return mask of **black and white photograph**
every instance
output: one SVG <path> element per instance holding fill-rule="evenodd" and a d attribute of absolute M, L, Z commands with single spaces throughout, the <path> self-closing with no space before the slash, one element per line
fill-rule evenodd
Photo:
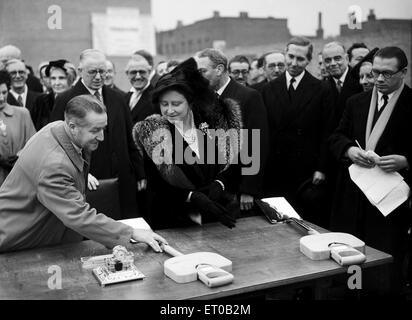
<path fill-rule="evenodd" d="M 379 301 L 409 304 L 412 299 L 412 72 L 412 2 L 408 0 L 98 0 L 0 0 L 0 302 L 36 300 L 140 301 L 137 305 L 159 319 L 217 318 L 264 319 L 266 312 L 284 302 L 290 310 L 300 303 L 342 302 L 357 305 Z"/>

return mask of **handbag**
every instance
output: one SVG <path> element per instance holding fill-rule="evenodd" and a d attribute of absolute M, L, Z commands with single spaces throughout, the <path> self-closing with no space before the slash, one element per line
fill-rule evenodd
<path fill-rule="evenodd" d="M 89 190 L 87 187 L 86 196 L 86 200 L 90 205 L 92 207 L 96 209 L 98 213 L 102 213 L 111 218 L 117 220 L 121 219 L 121 214 L 119 196 L 119 184 L 117 176 L 116 178 L 104 179 L 99 180 L 99 185 L 96 190 Z"/>

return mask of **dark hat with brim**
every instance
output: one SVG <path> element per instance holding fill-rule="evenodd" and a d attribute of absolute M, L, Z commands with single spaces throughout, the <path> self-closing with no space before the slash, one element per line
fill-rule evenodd
<path fill-rule="evenodd" d="M 197 68 L 197 64 L 193 57 L 181 62 L 175 69 L 174 68 L 171 72 L 160 77 L 152 93 L 152 101 L 155 106 L 158 102 L 160 97 L 166 91 L 175 89 L 184 92 L 187 97 L 206 98 L 205 95 L 210 94 L 209 82 L 200 73 Z"/>
<path fill-rule="evenodd" d="M 373 60 L 374 56 L 379 49 L 378 47 L 377 47 L 373 49 L 365 56 L 360 61 L 352 70 L 352 75 L 357 79 L 359 79 L 359 75 L 360 69 L 363 63 L 368 62 L 373 63 Z"/>
<path fill-rule="evenodd" d="M 45 70 L 45 75 L 48 77 L 50 77 L 50 71 L 52 67 L 61 69 L 66 73 L 67 73 L 67 69 L 64 67 L 67 62 L 68 64 L 68 61 L 63 59 L 59 59 L 61 60 L 50 61 Z"/>

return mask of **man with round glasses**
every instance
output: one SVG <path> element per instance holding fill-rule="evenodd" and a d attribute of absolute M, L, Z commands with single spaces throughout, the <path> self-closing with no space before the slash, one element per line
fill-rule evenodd
<path fill-rule="evenodd" d="M 247 57 L 242 55 L 237 55 L 229 61 L 229 73 L 232 79 L 233 79 L 239 83 L 244 86 L 248 86 L 248 82 L 250 65 L 249 61 Z"/>
<path fill-rule="evenodd" d="M 394 261 L 390 268 L 390 293 L 394 295 L 400 295 L 405 285 L 405 276 L 402 271 L 407 247 L 408 230 L 411 226 L 411 214 L 407 200 L 385 217 L 366 197 L 350 178 L 347 167 L 353 163 L 365 168 L 370 168 L 377 166 L 387 173 L 392 173 L 396 172 L 403 176 L 406 183 L 411 186 L 411 173 L 409 169 L 412 159 L 412 145 L 411 141 L 412 131 L 412 111 L 411 107 L 412 91 L 404 82 L 407 71 L 407 58 L 403 50 L 397 47 L 386 47 L 381 49 L 374 55 L 372 70 L 375 80 L 375 86 L 373 90 L 355 95 L 349 99 L 338 128 L 330 138 L 330 146 L 335 157 L 341 164 L 336 191 L 336 195 L 332 212 L 331 226 L 332 230 L 351 233 L 365 241 L 367 245 L 393 255 Z M 379 157 L 371 157 L 371 151 L 375 152 Z"/>
<path fill-rule="evenodd" d="M 133 124 L 143 120 L 148 116 L 154 113 L 154 109 L 151 102 L 151 93 L 153 89 L 150 82 L 151 67 L 145 58 L 136 54 L 133 58 L 128 61 L 125 70 L 126 75 L 132 87 L 126 95 L 126 100 L 130 110 Z"/>
<path fill-rule="evenodd" d="M 90 166 L 90 173 L 88 177 L 88 186 L 89 190 L 93 190 L 97 189 L 99 184 L 98 180 L 119 177 L 119 194 L 121 213 L 121 217 L 112 216 L 115 218 L 130 218 L 138 216 L 136 196 L 137 184 L 136 178 L 143 178 L 143 172 L 141 168 L 141 159 L 131 136 L 132 128 L 132 123 L 129 109 L 123 96 L 118 92 L 104 85 L 104 81 L 107 73 L 106 57 L 101 51 L 93 49 L 87 49 L 82 52 L 80 56 L 80 62 L 78 70 L 81 78 L 74 87 L 57 97 L 51 116 L 52 121 L 64 119 L 64 112 L 66 105 L 73 97 L 85 94 L 89 94 L 93 96 L 104 104 L 107 110 L 108 123 L 107 128 L 104 132 L 104 140 L 100 143 L 98 148 L 92 154 Z"/>
<path fill-rule="evenodd" d="M 285 57 L 283 53 L 279 51 L 275 51 L 267 53 L 263 56 L 263 70 L 265 74 L 265 80 L 256 84 L 251 87 L 258 91 L 262 92 L 266 84 L 271 81 L 274 80 L 283 74 L 286 70 L 286 66 Z"/>

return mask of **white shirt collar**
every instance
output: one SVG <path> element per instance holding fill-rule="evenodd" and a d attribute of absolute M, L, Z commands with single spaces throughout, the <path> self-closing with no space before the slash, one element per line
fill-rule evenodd
<path fill-rule="evenodd" d="M 140 94 L 144 92 L 150 85 L 150 81 L 148 81 L 146 85 L 142 90 L 138 90 L 136 89 L 132 86 L 129 91 L 130 92 L 137 94 L 140 93 Z"/>
<path fill-rule="evenodd" d="M 81 79 L 81 81 L 86 88 L 90 93 L 92 95 L 94 95 L 96 91 L 98 91 L 100 95 L 102 98 L 103 100 L 102 88 L 101 88 L 97 90 L 95 90 L 88 87 L 85 83 L 83 79 Z"/>
<path fill-rule="evenodd" d="M 382 98 L 382 97 L 384 94 L 378 91 L 378 105 L 383 105 L 384 101 Z M 395 91 L 389 94 L 387 94 L 388 98 L 388 102 L 390 101 L 392 96 L 393 96 L 396 91 L 395 89 Z"/>
<path fill-rule="evenodd" d="M 79 154 L 80 158 L 82 158 L 84 161 L 83 157 L 82 152 L 83 149 L 75 144 L 72 140 L 70 132 L 69 134 L 69 129 L 67 124 L 65 122 L 64 127 L 66 134 L 70 137 L 70 141 L 73 147 L 78 154 Z"/>
<path fill-rule="evenodd" d="M 225 83 L 220 89 L 216 91 L 219 96 L 222 95 L 222 94 L 228 85 L 230 83 L 231 79 L 229 76 L 228 79 Z"/>
<path fill-rule="evenodd" d="M 349 67 L 347 67 L 345 71 L 339 79 L 337 79 L 333 77 L 334 80 L 337 85 L 337 81 L 339 80 L 341 81 L 341 85 L 342 87 L 344 83 L 349 70 Z"/>
<path fill-rule="evenodd" d="M 293 84 L 295 90 L 298 86 L 304 75 L 306 71 L 305 69 L 302 73 L 297 76 L 293 77 L 290 75 L 288 71 L 284 72 L 286 73 L 286 84 L 287 88 L 289 88 L 290 80 L 293 78 L 295 78 L 295 82 Z"/>
<path fill-rule="evenodd" d="M 26 84 L 24 87 L 24 92 L 20 94 L 16 92 L 11 88 L 9 91 L 14 97 L 16 100 L 16 101 L 18 100 L 18 96 L 20 95 L 22 96 L 23 106 L 26 106 L 26 102 L 27 98 L 28 88 Z"/>

